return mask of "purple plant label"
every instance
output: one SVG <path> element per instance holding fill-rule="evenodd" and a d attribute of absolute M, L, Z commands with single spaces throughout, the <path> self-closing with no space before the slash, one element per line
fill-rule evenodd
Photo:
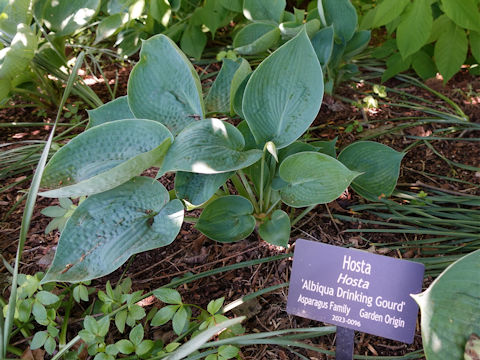
<path fill-rule="evenodd" d="M 421 292 L 425 267 L 422 264 L 374 254 L 359 250 L 339 247 L 301 239 L 296 241 L 287 305 L 287 313 L 332 324 L 408 343 L 413 342 L 418 311 L 418 306 L 409 295 Z"/>

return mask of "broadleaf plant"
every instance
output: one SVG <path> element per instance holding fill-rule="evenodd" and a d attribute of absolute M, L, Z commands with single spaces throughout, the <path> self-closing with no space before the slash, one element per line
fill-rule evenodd
<path fill-rule="evenodd" d="M 240 58 L 236 72 L 231 71 L 233 63 L 223 61 L 229 74 L 218 78 L 211 88 L 222 88 L 223 95 L 230 94 L 229 103 L 212 101 L 214 113 L 228 113 L 233 109 L 244 119 L 239 125 L 206 116 L 197 76 L 188 60 L 174 43 L 164 35 L 158 35 L 144 42 L 140 61 L 131 73 L 127 95 L 90 112 L 91 121 L 89 129 L 61 148 L 46 167 L 43 185 L 56 188 L 42 194 L 48 196 L 70 196 L 72 185 L 77 195 L 90 195 L 75 211 L 67 222 L 60 238 L 55 258 L 43 281 L 83 281 L 107 274 L 120 266 L 131 254 L 170 244 L 179 232 L 185 209 L 204 209 L 199 217 L 185 217 L 185 221 L 194 222 L 199 231 L 218 242 L 231 242 L 246 238 L 256 229 L 261 237 L 271 244 L 287 247 L 292 220 L 286 211 L 288 207 L 307 207 L 330 202 L 340 196 L 352 182 L 367 174 L 357 187 L 370 191 L 358 193 L 370 199 L 375 187 L 381 188 L 383 196 L 390 196 L 395 184 L 402 155 L 392 149 L 369 142 L 356 143 L 354 152 L 346 150 L 336 159 L 335 141 L 306 144 L 301 138 L 318 114 L 323 99 L 323 71 L 305 28 L 272 54 L 249 75 L 250 70 Z M 152 165 L 159 168 L 158 177 L 175 173 L 175 189 L 169 193 L 156 179 L 137 176 Z M 182 81 L 169 81 L 173 73 Z M 146 156 L 143 162 L 136 161 L 139 156 Z M 145 127 L 149 133 L 136 131 Z M 90 186 L 79 186 L 87 180 Z"/>

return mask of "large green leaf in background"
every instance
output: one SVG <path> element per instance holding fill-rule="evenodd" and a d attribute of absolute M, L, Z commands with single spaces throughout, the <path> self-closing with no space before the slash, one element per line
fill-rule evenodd
<path fill-rule="evenodd" d="M 282 179 L 289 184 L 280 190 L 282 201 L 288 205 L 294 207 L 302 207 L 331 202 L 341 195 L 359 173 L 350 170 L 337 160 L 325 154 L 314 152 L 302 152 L 291 155 L 280 164 L 279 173 Z"/>
<path fill-rule="evenodd" d="M 255 0 L 244 0 L 243 11 L 244 16 L 248 19 L 252 21 L 266 20 L 270 20 L 279 23 L 282 21 L 283 15 L 286 5 L 286 0 L 265 0 L 261 1 Z"/>
<path fill-rule="evenodd" d="M 183 219 L 183 207 L 179 199 L 169 202 L 168 191 L 157 181 L 151 178 L 143 177 L 137 177 L 118 187 L 103 193 L 91 196 L 81 203 L 68 221 L 60 238 L 53 262 L 42 282 L 57 281 L 79 282 L 97 278 L 108 274 L 122 265 L 131 255 L 170 244 L 174 240 L 180 229 Z"/>
<path fill-rule="evenodd" d="M 122 96 L 107 103 L 95 109 L 87 111 L 89 116 L 89 122 L 88 126 L 89 128 L 105 123 L 117 120 L 130 119 L 135 118 L 129 107 L 128 103 L 127 96 Z"/>
<path fill-rule="evenodd" d="M 383 0 L 378 6 L 374 8 L 375 10 L 373 19 L 373 23 L 367 28 L 379 27 L 387 24 L 398 18 L 398 16 L 402 14 L 407 5 L 410 4 L 410 0 Z M 364 28 L 364 26 L 361 27 Z"/>
<path fill-rule="evenodd" d="M 470 38 L 470 45 L 472 54 L 477 62 L 478 63 L 480 63 L 480 32 L 472 31 L 470 31 L 469 40 Z"/>
<path fill-rule="evenodd" d="M 480 31 L 480 12 L 477 0 L 442 0 L 443 10 L 448 17 L 461 27 L 472 30 Z"/>
<path fill-rule="evenodd" d="M 405 58 L 415 53 L 425 45 L 430 36 L 433 22 L 433 18 L 430 0 L 415 0 L 408 8 L 407 12 L 402 16 L 401 21 L 397 29 L 397 45 L 400 52 L 404 58 Z"/>
<path fill-rule="evenodd" d="M 302 32 L 282 46 L 260 64 L 249 79 L 245 89 L 242 107 L 245 118 L 258 144 L 263 146 L 267 141 L 272 141 L 278 149 L 285 147 L 300 137 L 308 128 L 315 118 L 320 108 L 323 96 L 323 75 L 317 56 L 305 31 Z"/>
<path fill-rule="evenodd" d="M 231 195 L 216 199 L 207 205 L 200 216 L 195 228 L 211 239 L 221 242 L 234 242 L 245 238 L 253 232 L 255 225 L 255 219 L 252 215 L 253 211 L 253 207 L 250 201 L 243 197 L 235 195 Z"/>
<path fill-rule="evenodd" d="M 465 345 L 471 334 L 480 334 L 480 250 L 477 250 L 452 264 L 432 283 L 426 291 L 414 297 L 421 309 L 421 325 L 423 344 L 427 360 L 459 360 L 464 358 Z"/>
<path fill-rule="evenodd" d="M 101 0 L 54 0 L 52 1 L 47 1 L 43 9 L 43 19 L 47 26 L 59 36 L 64 36 L 72 34 L 77 30 L 85 26 L 99 11 Z"/>
<path fill-rule="evenodd" d="M 164 124 L 175 136 L 190 123 L 194 122 L 196 118 L 203 118 L 203 101 L 201 97 L 202 92 L 199 77 L 192 65 L 174 42 L 164 35 L 157 35 L 143 42 L 139 61 L 132 71 L 128 83 L 128 100 L 130 108 L 135 117 L 156 120 Z"/>
<path fill-rule="evenodd" d="M 230 110 L 230 91 L 233 78 L 240 65 L 239 61 L 235 61 L 230 59 L 225 58 L 220 71 L 211 87 L 205 100 L 205 106 L 207 113 L 222 113 L 227 114 Z"/>
<path fill-rule="evenodd" d="M 354 179 L 351 186 L 358 194 L 367 199 L 372 201 L 376 201 L 381 197 L 390 196 L 395 188 L 399 174 L 400 169 L 400 165 L 405 153 L 398 152 L 383 144 L 375 142 L 365 141 L 360 141 L 352 144 L 345 148 L 340 154 L 338 160 L 350 169 L 363 174 Z"/>
<path fill-rule="evenodd" d="M 435 61 L 439 71 L 442 75 L 445 83 L 456 73 L 457 73 L 465 61 L 468 50 L 468 39 L 464 30 L 451 21 L 449 21 L 444 24 L 444 28 L 435 45 L 434 53 Z"/>
<path fill-rule="evenodd" d="M 182 172 L 180 171 L 176 173 L 175 180 L 175 191 L 177 195 L 177 198 L 184 200 L 195 206 L 199 206 L 209 200 L 215 193 L 234 173 L 230 172 L 215 174 L 202 174 L 187 172 Z"/>
<path fill-rule="evenodd" d="M 217 119 L 212 118 L 195 122 L 183 130 L 177 137 L 168 152 L 162 167 L 160 174 L 170 171 L 183 171 L 200 173 L 205 174 L 212 174 L 237 170 L 248 166 L 258 161 L 261 157 L 261 150 L 256 150 L 242 151 L 245 144 L 242 134 L 232 125 Z"/>
<path fill-rule="evenodd" d="M 18 0 L 12 1 L 4 0 L 0 2 L 0 35 L 4 35 L 3 37 L 6 39 L 12 39 L 17 32 L 17 26 L 20 24 L 30 24 L 32 19 L 32 0 Z"/>
<path fill-rule="evenodd" d="M 238 54 L 245 55 L 253 55 L 262 53 L 268 50 L 269 48 L 274 46 L 280 39 L 280 30 L 275 24 L 262 22 L 255 22 L 250 24 L 249 24 L 240 30 L 236 35 L 233 41 L 233 46 Z"/>
<path fill-rule="evenodd" d="M 106 123 L 92 128 L 76 137 L 58 151 L 47 164 L 42 180 L 42 186 L 59 189 L 43 192 L 40 196 L 53 197 L 71 197 L 94 194 L 111 189 L 127 181 L 151 166 L 160 166 L 173 138 L 167 128 L 156 121 L 135 119 L 128 119 Z"/>
<path fill-rule="evenodd" d="M 333 25 L 335 34 L 337 36 L 344 42 L 349 41 L 353 36 L 355 32 L 357 24 L 357 14 L 355 8 L 351 3 L 350 0 L 318 0 L 318 11 L 323 24 L 325 26 Z"/>
<path fill-rule="evenodd" d="M 7 97 L 11 88 L 15 87 L 21 76 L 30 63 L 34 56 L 37 48 L 37 37 L 27 25 L 19 24 L 17 28 L 17 32 L 13 38 L 9 47 L 6 47 L 0 50 L 0 100 L 1 100 Z"/>

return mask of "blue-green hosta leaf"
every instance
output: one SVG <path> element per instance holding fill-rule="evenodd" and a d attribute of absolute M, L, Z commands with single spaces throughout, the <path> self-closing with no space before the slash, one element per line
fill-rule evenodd
<path fill-rule="evenodd" d="M 256 150 L 242 151 L 245 144 L 242 134 L 232 125 L 217 119 L 212 118 L 198 121 L 189 126 L 179 134 L 170 148 L 167 154 L 160 173 L 164 173 L 170 171 L 180 171 L 193 172 L 205 174 L 213 174 L 232 171 L 244 168 L 258 161 L 261 157 L 261 150 Z"/>
<path fill-rule="evenodd" d="M 369 42 L 371 38 L 371 32 L 368 30 L 364 30 L 355 32 L 354 36 L 350 39 L 346 45 L 344 52 L 344 58 L 351 58 L 356 55 L 360 53 L 367 47 Z"/>
<path fill-rule="evenodd" d="M 463 28 L 469 29 L 471 30 L 480 31 L 480 13 L 479 8 L 478 1 L 474 0 L 464 0 L 460 1 L 456 0 L 442 0 L 443 10 L 447 16 L 451 19 L 458 25 Z"/>
<path fill-rule="evenodd" d="M 290 237 L 290 233 L 291 229 L 290 220 L 288 214 L 281 210 L 276 210 L 272 213 L 271 217 L 259 226 L 258 232 L 262 239 L 269 243 L 273 245 L 280 246 L 286 248 Z"/>
<path fill-rule="evenodd" d="M 253 73 L 249 73 L 243 80 L 238 87 L 234 95 L 233 102 L 233 107 L 234 111 L 237 115 L 243 119 L 245 118 L 242 108 L 243 102 L 243 96 L 245 91 L 246 85 L 247 85 L 250 78 Z"/>
<path fill-rule="evenodd" d="M 271 141 L 280 149 L 295 141 L 306 131 L 315 118 L 320 108 L 323 96 L 323 76 L 320 64 L 306 32 L 302 32 L 279 48 L 259 65 L 250 78 L 245 89 L 242 107 L 245 118 L 258 144 L 263 146 L 266 142 Z"/>
<path fill-rule="evenodd" d="M 465 345 L 471 334 L 480 334 L 480 279 L 478 275 L 480 270 L 480 249 L 470 254 L 465 256 L 448 267 L 429 287 L 426 291 L 413 297 L 421 308 L 421 326 L 423 343 L 426 357 L 430 360 L 441 360 L 460 359 L 464 358 Z"/>
<path fill-rule="evenodd" d="M 225 58 L 223 61 L 222 67 L 219 73 L 211 87 L 205 101 L 205 106 L 207 113 L 220 113 L 227 114 L 230 110 L 230 91 L 233 78 L 240 65 L 239 62 Z"/>
<path fill-rule="evenodd" d="M 88 126 L 89 128 L 105 123 L 117 120 L 130 119 L 135 118 L 129 107 L 128 103 L 127 96 L 122 96 L 107 103 L 95 109 L 87 111 L 89 116 L 89 122 Z"/>
<path fill-rule="evenodd" d="M 333 25 L 335 34 L 344 42 L 349 41 L 353 36 L 357 26 L 357 19 L 358 21 L 356 10 L 349 0 L 318 0 L 318 10 L 324 26 Z"/>
<path fill-rule="evenodd" d="M 218 0 L 221 5 L 225 8 L 231 11 L 236 12 L 242 12 L 243 10 L 243 0 Z"/>
<path fill-rule="evenodd" d="M 338 158 L 342 163 L 350 169 L 359 172 L 363 174 L 354 179 L 351 186 L 360 195 L 368 200 L 375 201 L 381 197 L 390 196 L 395 188 L 398 179 L 401 161 L 405 154 L 398 152 L 387 146 L 376 142 L 366 141 L 360 141 L 352 144 L 345 148 L 340 154 Z"/>
<path fill-rule="evenodd" d="M 169 201 L 168 191 L 157 181 L 151 178 L 141 177 L 137 177 L 118 187 L 102 193 L 91 196 L 81 203 L 68 221 L 59 241 L 54 260 L 42 282 L 59 281 L 78 282 L 97 278 L 108 274 L 122 265 L 131 255 L 170 244 L 174 240 L 180 229 L 183 219 L 183 206 L 179 200 Z"/>
<path fill-rule="evenodd" d="M 241 57 L 240 64 L 232 79 L 230 89 L 230 114 L 233 116 L 235 113 L 234 104 L 234 100 L 237 92 L 240 88 L 243 82 L 249 75 L 252 71 L 249 62 Z M 243 92 L 242 95 L 243 98 Z"/>
<path fill-rule="evenodd" d="M 243 55 L 253 55 L 262 53 L 277 44 L 280 39 L 280 30 L 275 24 L 260 22 L 255 22 L 250 24 L 249 24 L 240 30 L 236 35 L 233 41 L 233 45 L 237 53 Z"/>
<path fill-rule="evenodd" d="M 167 128 L 156 121 L 135 119 L 126 119 L 112 122 L 93 127 L 75 138 L 57 152 L 46 166 L 42 181 L 42 186 L 60 189 L 47 191 L 39 194 L 48 197 L 74 197 L 84 195 L 90 195 L 111 189 L 127 181 L 150 167 L 155 165 L 160 166 L 173 138 Z"/>
<path fill-rule="evenodd" d="M 350 170 L 340 162 L 329 156 L 321 153 L 313 152 L 301 152 L 290 156 L 284 160 L 280 166 L 279 173 L 282 179 L 289 184 L 280 190 L 282 201 L 288 205 L 294 207 L 302 207 L 331 202 L 341 195 L 359 173 Z"/>
<path fill-rule="evenodd" d="M 334 41 L 334 31 L 332 25 L 327 27 L 323 28 L 319 31 L 312 37 L 311 42 L 320 63 L 323 68 L 329 61 L 332 53 Z"/>
<path fill-rule="evenodd" d="M 43 12 L 43 20 L 51 30 L 55 32 L 57 36 L 64 36 L 72 34 L 77 30 L 83 27 L 96 15 L 99 10 L 101 1 L 99 0 L 59 0 L 55 1 L 47 1 L 46 5 Z"/>
<path fill-rule="evenodd" d="M 290 39 L 294 37 L 301 31 L 305 28 L 309 38 L 316 34 L 320 28 L 321 25 L 319 19 L 313 19 L 304 24 L 295 21 L 289 22 L 285 22 L 279 25 L 282 40 L 285 41 Z"/>
<path fill-rule="evenodd" d="M 202 174 L 187 172 L 182 172 L 180 171 L 176 173 L 175 180 L 175 191 L 179 199 L 185 200 L 189 203 L 195 206 L 199 206 L 209 200 L 219 188 L 222 185 L 235 173 L 229 172 L 217 174 Z"/>
<path fill-rule="evenodd" d="M 5 0 L 0 3 L 0 34 L 4 34 L 4 38 L 11 39 L 14 37 L 17 32 L 17 28 L 19 24 L 30 24 L 32 19 L 32 0 L 21 0 L 9 1 Z"/>
<path fill-rule="evenodd" d="M 159 121 L 172 131 L 174 136 L 197 118 L 203 118 L 203 102 L 201 98 L 201 87 L 199 77 L 192 65 L 171 39 L 164 35 L 157 35 L 143 42 L 139 61 L 132 71 L 128 83 L 128 103 L 135 117 L 155 120 Z"/>
<path fill-rule="evenodd" d="M 396 35 L 397 45 L 400 52 L 404 58 L 405 58 L 415 53 L 425 45 L 430 36 L 433 22 L 433 18 L 430 0 L 415 0 L 408 8 L 406 13 L 402 17 L 402 19 L 397 29 Z"/>
<path fill-rule="evenodd" d="M 460 67 L 464 64 L 468 50 L 468 42 L 465 30 L 456 25 L 451 21 L 449 21 L 444 24 L 444 28 L 435 45 L 434 54 L 435 61 L 439 71 L 442 75 L 445 83 L 456 73 L 460 70 Z"/>
<path fill-rule="evenodd" d="M 267 1 L 249 0 L 244 0 L 243 11 L 244 16 L 249 20 L 254 21 L 269 20 L 278 23 L 282 22 L 283 15 L 286 5 L 286 0 L 271 0 Z"/>
<path fill-rule="evenodd" d="M 250 201 L 243 197 L 235 195 L 231 195 L 216 199 L 207 205 L 200 216 L 195 228 L 211 239 L 221 242 L 234 242 L 245 238 L 253 232 L 255 225 L 255 219 L 252 215 L 253 211 L 253 207 Z"/>
<path fill-rule="evenodd" d="M 328 155 L 334 158 L 338 157 L 337 156 L 336 151 L 336 144 L 338 137 L 337 137 L 332 140 L 328 141 L 317 141 L 309 143 L 311 145 L 315 147 L 318 152 Z"/>

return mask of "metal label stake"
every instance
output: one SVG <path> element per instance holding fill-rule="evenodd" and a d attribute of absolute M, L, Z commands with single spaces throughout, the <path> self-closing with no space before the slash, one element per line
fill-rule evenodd
<path fill-rule="evenodd" d="M 354 340 L 354 330 L 337 326 L 336 337 L 336 350 L 335 352 L 336 356 L 336 360 L 353 360 Z"/>

